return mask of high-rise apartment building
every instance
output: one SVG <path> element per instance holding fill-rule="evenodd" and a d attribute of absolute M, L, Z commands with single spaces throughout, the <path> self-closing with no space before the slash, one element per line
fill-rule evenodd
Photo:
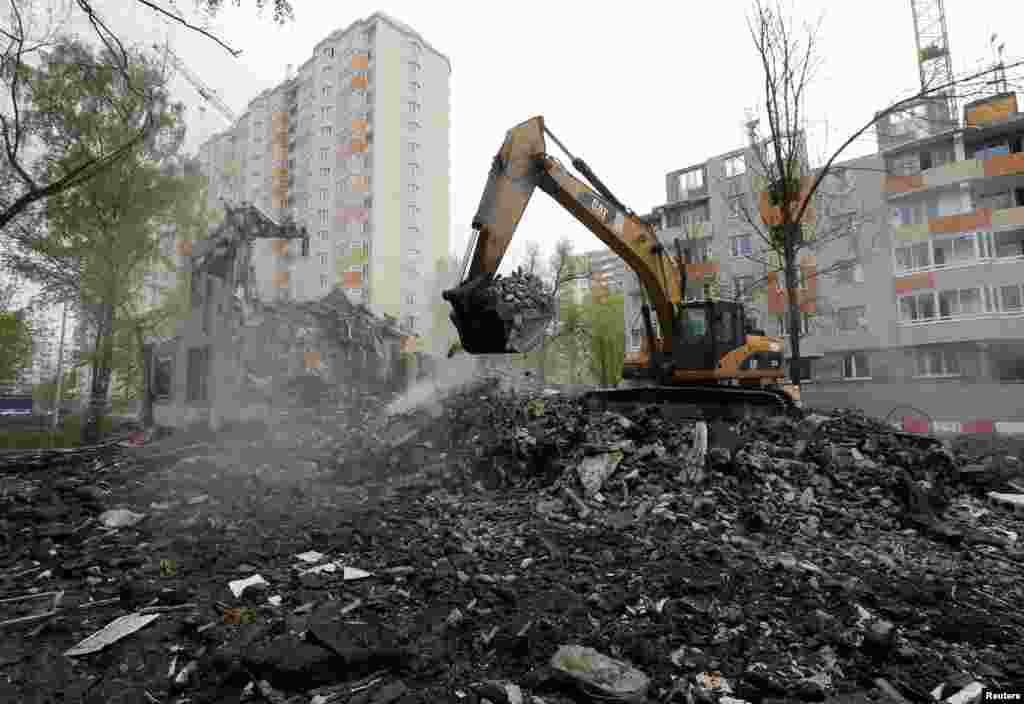
<path fill-rule="evenodd" d="M 945 100 L 921 103 L 878 124 L 878 153 L 834 165 L 823 182 L 808 231 L 820 240 L 803 250 L 800 261 L 801 353 L 808 360 L 803 374 L 813 379 L 886 382 L 957 378 L 994 381 L 1024 380 L 1024 116 L 1013 93 L 1001 93 L 964 106 L 962 121 L 950 119 Z M 672 254 L 677 237 L 689 255 L 687 297 L 732 296 L 738 291 L 761 328 L 769 335 L 788 336 L 785 286 L 778 265 L 744 213 L 760 218 L 762 184 L 753 150 L 746 147 L 666 175 L 666 202 L 645 218 L 655 226 L 658 239 Z M 632 272 L 627 278 L 626 312 L 627 354 L 640 352 L 644 334 L 639 282 Z"/>
<path fill-rule="evenodd" d="M 394 316 L 404 327 L 424 338 L 424 349 L 432 347 L 430 288 L 436 261 L 449 252 L 450 114 L 450 61 L 409 26 L 379 12 L 323 39 L 293 77 L 254 98 L 234 128 L 203 143 L 199 159 L 211 184 L 210 199 L 248 200 L 275 219 L 293 218 L 310 233 L 310 246 L 305 254 L 299 242 L 256 241 L 251 276 L 262 299 L 314 300 L 340 285 L 354 302 L 366 304 L 375 314 Z"/>

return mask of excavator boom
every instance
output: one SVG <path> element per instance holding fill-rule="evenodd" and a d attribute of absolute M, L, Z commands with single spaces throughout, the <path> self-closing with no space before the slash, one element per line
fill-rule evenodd
<path fill-rule="evenodd" d="M 675 279 L 667 274 L 660 258 L 658 243 L 652 228 L 635 215 L 625 211 L 600 181 L 586 168 L 598 185 L 592 188 L 568 172 L 559 161 L 546 152 L 544 120 L 539 115 L 508 130 L 500 150 L 493 160 L 484 192 L 472 224 L 474 232 L 463 286 L 442 294 L 453 306 L 453 321 L 460 333 L 463 348 L 472 354 L 516 351 L 496 342 L 500 321 L 492 318 L 485 325 L 479 312 L 465 303 L 470 296 L 494 276 L 505 254 L 534 191 L 538 187 L 553 198 L 627 263 L 638 275 L 644 288 L 651 293 L 653 307 L 662 330 L 672 330 L 673 308 L 669 295 Z M 662 348 L 663 354 L 671 352 L 670 339 L 665 339 Z M 548 321 L 537 321 L 534 325 L 543 325 Z"/>
<path fill-rule="evenodd" d="M 647 403 L 663 401 L 675 404 L 688 397 L 703 415 L 722 417 L 738 407 L 771 412 L 783 412 L 796 409 L 792 399 L 773 384 L 782 378 L 781 341 L 743 333 L 741 304 L 692 306 L 680 304 L 685 286 L 685 265 L 681 260 L 676 268 L 651 226 L 622 205 L 582 160 L 574 158 L 547 129 L 540 115 L 509 129 L 493 162 L 473 223 L 473 233 L 463 266 L 463 283 L 441 295 L 452 305 L 452 320 L 458 330 L 462 349 L 471 354 L 509 353 L 527 351 L 516 340 L 535 340 L 550 321 L 550 315 L 529 320 L 523 333 L 524 311 L 511 306 L 481 306 L 479 294 L 491 284 L 535 189 L 540 188 L 574 216 L 636 273 L 656 315 L 662 338 L 655 340 L 647 306 L 643 308 L 648 341 L 645 376 L 662 386 L 589 393 L 590 401 L 606 403 Z M 546 151 L 546 135 L 567 153 L 574 167 L 588 179 L 589 185 L 572 174 Z M 684 330 L 683 314 L 692 322 L 702 316 L 708 332 L 700 334 L 702 342 L 694 345 Z M 509 320 L 516 318 L 519 332 L 513 335 Z"/>

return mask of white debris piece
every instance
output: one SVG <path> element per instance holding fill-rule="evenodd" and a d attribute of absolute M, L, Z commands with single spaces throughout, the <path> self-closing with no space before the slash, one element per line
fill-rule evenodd
<path fill-rule="evenodd" d="M 112 529 L 130 527 L 135 525 L 145 518 L 145 514 L 136 513 L 126 509 L 114 509 L 106 511 L 99 516 L 99 521 L 104 527 Z"/>
<path fill-rule="evenodd" d="M 343 562 L 339 560 L 320 565 L 301 571 L 300 575 L 310 574 L 333 573 L 340 569 L 343 570 L 343 580 L 348 581 L 365 578 L 371 576 L 369 572 L 356 568 L 345 566 Z"/>
<path fill-rule="evenodd" d="M 974 704 L 981 701 L 981 697 L 985 687 L 980 683 L 976 681 L 971 683 L 956 693 L 943 700 L 946 704 Z"/>
<path fill-rule="evenodd" d="M 326 556 L 325 554 L 311 550 L 297 555 L 294 557 L 306 563 L 313 564 L 322 561 Z"/>
<path fill-rule="evenodd" d="M 235 598 L 239 598 L 248 587 L 256 585 L 268 585 L 268 583 L 262 576 L 257 574 L 241 580 L 236 580 L 229 582 L 229 586 Z"/>
<path fill-rule="evenodd" d="M 103 628 L 84 639 L 64 653 L 67 657 L 76 657 L 96 652 L 139 630 L 158 618 L 160 614 L 143 614 L 133 613 L 118 618 L 113 621 Z"/>

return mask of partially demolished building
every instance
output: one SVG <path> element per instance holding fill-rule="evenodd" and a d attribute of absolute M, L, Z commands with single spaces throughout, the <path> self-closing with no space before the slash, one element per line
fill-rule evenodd
<path fill-rule="evenodd" d="M 276 404 L 281 388 L 299 375 L 315 375 L 331 386 L 359 380 L 391 387 L 402 380 L 401 355 L 411 350 L 414 337 L 392 321 L 375 317 L 365 306 L 355 304 L 338 288 L 319 300 L 303 302 L 286 301 L 262 302 L 255 294 L 249 265 L 254 239 L 267 238 L 277 241 L 300 240 L 303 253 L 309 251 L 306 231 L 290 223 L 278 224 L 249 203 L 236 207 L 226 206 L 225 221 L 210 238 L 183 247 L 191 266 L 191 316 L 179 324 L 175 337 L 157 347 L 155 370 L 155 414 L 157 423 L 179 427 L 203 422 L 216 431 L 225 423 L 266 418 Z"/>

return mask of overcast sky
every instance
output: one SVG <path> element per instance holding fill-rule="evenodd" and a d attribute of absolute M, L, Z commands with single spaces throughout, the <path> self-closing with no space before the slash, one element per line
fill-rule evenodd
<path fill-rule="evenodd" d="M 490 163 L 508 127 L 539 113 L 567 147 L 584 159 L 623 202 L 640 214 L 665 201 L 664 174 L 742 145 L 745 110 L 763 103 L 757 59 L 746 24 L 749 0 L 721 0 L 711 3 L 633 1 L 607 11 L 598 3 L 520 1 L 512 3 L 393 0 L 382 4 L 361 1 L 293 0 L 296 20 L 282 28 L 273 24 L 269 11 L 258 17 L 254 0 L 243 0 L 237 9 L 229 1 L 213 27 L 219 36 L 243 53 L 236 59 L 210 40 L 183 28 L 164 24 L 130 0 L 98 0 L 97 7 L 127 41 L 170 41 L 178 55 L 240 115 L 254 95 L 284 80 L 287 63 L 297 67 L 310 57 L 313 45 L 332 31 L 380 10 L 410 25 L 451 60 L 452 250 L 461 256 Z M 813 153 L 821 153 L 827 140 L 834 147 L 882 106 L 914 91 L 918 84 L 912 12 L 907 0 L 862 0 L 851 2 L 795 0 L 794 13 L 799 19 L 822 20 L 819 43 L 824 64 L 807 95 Z M 1024 31 L 1019 0 L 945 0 L 954 71 L 972 69 L 991 56 L 989 36 L 998 31 L 1009 56 L 1024 56 Z M 600 248 L 602 243 L 539 190 L 526 212 L 505 264 L 514 264 L 527 241 L 536 239 L 547 253 L 562 235 L 569 235 L 578 251 Z M 201 120 L 197 93 L 180 76 L 175 83 L 176 96 L 189 106 L 190 149 L 224 124 L 212 109 Z M 851 158 L 875 150 L 870 137 L 847 153 Z M 130 6 L 136 16 L 124 16 Z"/>

